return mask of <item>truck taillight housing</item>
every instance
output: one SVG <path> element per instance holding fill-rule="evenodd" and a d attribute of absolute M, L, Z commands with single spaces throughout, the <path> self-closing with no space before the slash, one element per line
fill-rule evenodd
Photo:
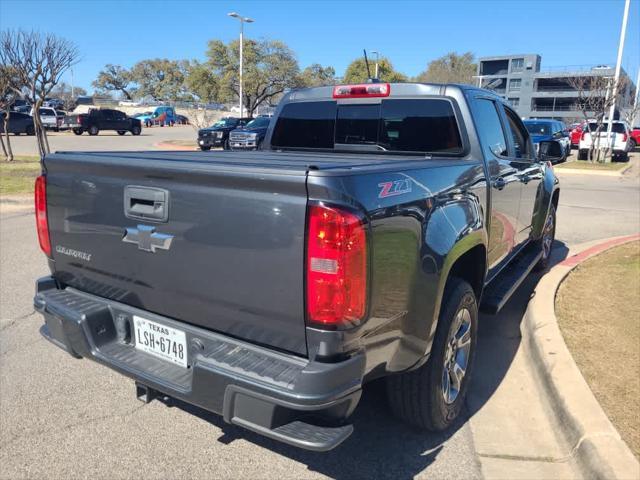
<path fill-rule="evenodd" d="M 628 136 L 627 133 L 623 133 L 622 141 L 625 142 L 628 140 Z"/>
<path fill-rule="evenodd" d="M 368 281 L 367 240 L 366 226 L 362 218 L 347 210 L 339 207 L 320 205 L 313 205 L 308 208 L 307 253 L 306 264 L 306 289 L 307 319 L 310 324 L 323 328 L 338 329 L 355 325 L 364 319 L 366 313 Z"/>
<path fill-rule="evenodd" d="M 35 187 L 35 211 L 37 232 L 40 246 L 42 250 L 47 256 L 51 257 L 51 247 L 48 224 L 46 194 L 46 178 L 43 174 L 36 178 Z"/>
<path fill-rule="evenodd" d="M 344 85 L 334 87 L 333 92 L 333 99 L 350 98 L 360 98 L 383 97 L 388 97 L 390 94 L 390 83 L 372 83 L 370 84 Z"/>

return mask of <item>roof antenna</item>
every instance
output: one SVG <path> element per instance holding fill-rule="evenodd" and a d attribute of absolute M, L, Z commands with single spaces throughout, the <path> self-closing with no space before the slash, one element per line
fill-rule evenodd
<path fill-rule="evenodd" d="M 366 64 L 368 80 L 367 83 L 379 83 L 379 79 L 375 78 L 372 77 L 371 74 L 368 60 L 367 55 L 366 49 L 363 49 L 365 64 Z"/>

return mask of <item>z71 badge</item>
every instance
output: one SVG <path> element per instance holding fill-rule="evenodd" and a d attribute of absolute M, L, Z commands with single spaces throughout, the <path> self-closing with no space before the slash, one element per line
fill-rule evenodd
<path fill-rule="evenodd" d="M 378 198 L 385 198 L 398 195 L 409 193 L 411 192 L 411 183 L 409 179 L 404 179 L 392 181 L 379 183 L 378 186 L 381 189 L 378 195 Z"/>

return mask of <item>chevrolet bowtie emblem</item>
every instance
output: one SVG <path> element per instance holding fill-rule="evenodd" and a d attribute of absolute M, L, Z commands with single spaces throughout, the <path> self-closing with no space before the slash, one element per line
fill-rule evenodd
<path fill-rule="evenodd" d="M 139 249 L 150 252 L 155 253 L 157 249 L 169 250 L 173 239 L 172 235 L 159 233 L 155 233 L 155 227 L 138 224 L 136 228 L 126 228 L 125 235 L 122 240 L 124 242 L 137 244 Z"/>

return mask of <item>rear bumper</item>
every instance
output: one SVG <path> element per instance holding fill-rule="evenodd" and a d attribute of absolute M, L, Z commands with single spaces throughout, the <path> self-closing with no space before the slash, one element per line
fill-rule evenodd
<path fill-rule="evenodd" d="M 254 345 L 69 288 L 60 290 L 51 276 L 37 280 L 34 308 L 44 316 L 45 324 L 40 331 L 46 338 L 75 357 L 92 359 L 136 380 L 140 390 L 161 393 L 221 415 L 225 421 L 301 448 L 324 451 L 334 448 L 351 435 L 354 427 L 344 423 L 359 402 L 365 365 L 364 355 L 360 354 L 338 363 L 315 362 Z M 136 349 L 130 334 L 130 322 L 133 314 L 181 330 L 186 333 L 189 368 L 184 369 Z"/>

